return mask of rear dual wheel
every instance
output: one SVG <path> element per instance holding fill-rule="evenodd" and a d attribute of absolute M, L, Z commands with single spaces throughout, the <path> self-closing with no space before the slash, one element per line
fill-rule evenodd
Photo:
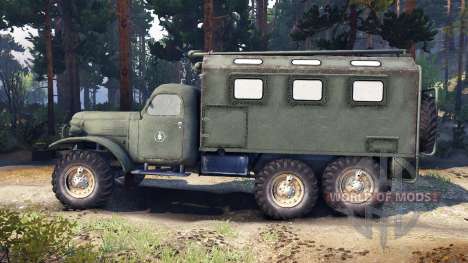
<path fill-rule="evenodd" d="M 258 173 L 255 182 L 255 197 L 260 208 L 266 215 L 274 219 L 287 219 L 301 217 L 309 213 L 315 205 L 318 198 L 319 187 L 316 177 L 308 165 L 298 160 L 282 159 L 267 163 Z M 341 214 L 365 216 L 366 209 L 379 208 L 385 200 L 381 194 L 387 192 L 390 188 L 384 172 L 376 161 L 371 158 L 359 157 L 343 157 L 334 161 L 327 166 L 322 177 L 322 186 L 324 198 L 328 205 Z"/>
<path fill-rule="evenodd" d="M 322 179 L 322 186 L 324 198 L 327 204 L 336 211 L 343 214 L 364 216 L 367 209 L 377 208 L 383 205 L 384 199 L 383 193 L 387 192 L 390 188 L 386 175 L 377 162 L 371 158 L 359 157 L 342 157 L 329 164 L 325 170 Z"/>

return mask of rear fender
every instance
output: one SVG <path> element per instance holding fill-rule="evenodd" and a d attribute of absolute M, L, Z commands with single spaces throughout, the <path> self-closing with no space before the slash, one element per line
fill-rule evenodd
<path fill-rule="evenodd" d="M 53 143 L 48 147 L 51 149 L 68 149 L 72 148 L 75 144 L 87 142 L 95 143 L 105 148 L 112 153 L 115 158 L 117 159 L 121 166 L 124 173 L 128 173 L 133 169 L 134 165 L 133 161 L 131 159 L 124 149 L 119 145 L 113 141 L 109 139 L 101 137 L 93 136 L 88 136 L 84 137 L 71 137 L 59 140 Z"/>

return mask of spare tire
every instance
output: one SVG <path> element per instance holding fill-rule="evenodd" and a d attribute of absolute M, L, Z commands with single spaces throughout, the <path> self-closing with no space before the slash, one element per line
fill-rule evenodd
<path fill-rule="evenodd" d="M 437 110 L 435 98 L 423 93 L 421 98 L 420 121 L 420 125 L 419 144 L 420 152 L 427 153 L 432 153 L 433 149 L 436 142 L 437 130 Z"/>

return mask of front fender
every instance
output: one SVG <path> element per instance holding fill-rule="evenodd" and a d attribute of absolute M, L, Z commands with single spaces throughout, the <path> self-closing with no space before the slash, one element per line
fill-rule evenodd
<path fill-rule="evenodd" d="M 121 165 L 124 173 L 129 173 L 133 168 L 134 164 L 124 149 L 119 145 L 113 141 L 109 139 L 101 137 L 93 136 L 88 136 L 84 137 L 71 137 L 59 140 L 53 143 L 48 147 L 51 149 L 56 149 L 61 147 L 59 146 L 64 146 L 84 142 L 90 142 L 98 144 L 102 146 L 111 152 Z"/>

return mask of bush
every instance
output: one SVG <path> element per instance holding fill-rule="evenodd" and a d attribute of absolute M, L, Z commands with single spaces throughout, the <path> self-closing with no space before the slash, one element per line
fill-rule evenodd
<path fill-rule="evenodd" d="M 90 262 L 97 261 L 89 259 L 97 259 L 97 254 L 92 251 L 90 247 L 73 247 L 72 241 L 75 233 L 75 224 L 64 218 L 44 215 L 39 213 L 30 212 L 22 214 L 4 209 L 0 209 L 0 249 L 8 262 L 32 262 L 30 263 L 55 261 L 66 262 Z"/>

